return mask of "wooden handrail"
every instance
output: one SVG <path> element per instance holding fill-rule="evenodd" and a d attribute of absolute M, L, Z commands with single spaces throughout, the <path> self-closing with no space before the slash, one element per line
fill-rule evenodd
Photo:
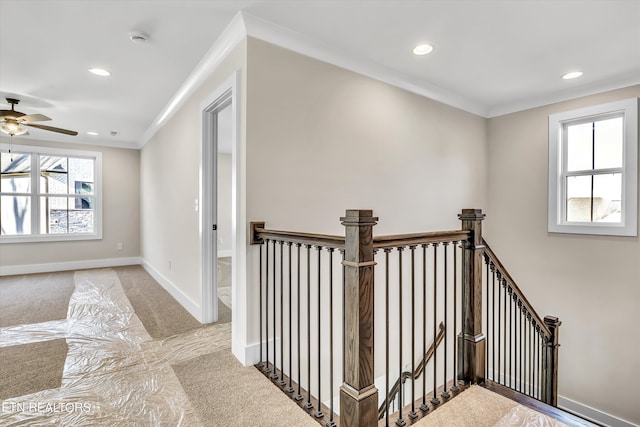
<path fill-rule="evenodd" d="M 501 262 L 492 250 L 488 243 L 483 238 L 483 243 L 485 246 L 484 251 L 491 263 L 493 263 L 496 269 L 509 284 L 513 291 L 517 294 L 518 298 L 523 304 L 529 313 L 534 317 L 537 324 L 540 328 L 547 338 L 551 338 L 552 334 L 542 318 L 538 314 L 524 295 L 524 294 L 517 285 L 515 281 Z"/>
<path fill-rule="evenodd" d="M 331 247 L 337 249 L 344 249 L 345 237 L 343 236 L 301 232 L 266 229 L 260 226 L 264 223 L 251 223 L 258 225 L 252 228 L 252 244 L 259 244 L 261 240 L 265 239 L 312 245 L 314 246 Z M 467 239 L 469 235 L 469 230 L 450 230 L 452 231 L 429 232 L 393 235 L 375 236 L 373 243 L 375 249 L 389 248 L 425 244 L 462 241 Z"/>
<path fill-rule="evenodd" d="M 419 378 L 422 374 L 427 363 L 432 358 L 435 351 L 442 341 L 443 341 L 445 332 L 444 323 L 440 321 L 439 330 L 434 343 L 433 341 L 423 357 L 423 358 L 416 368 L 413 374 L 414 378 Z M 390 402 L 394 400 L 401 386 L 407 379 L 411 378 L 412 374 L 408 371 L 401 372 L 402 373 L 389 392 L 389 396 L 383 402 L 379 408 L 378 419 L 382 419 L 385 415 L 386 411 L 387 400 Z"/>
<path fill-rule="evenodd" d="M 461 241 L 466 240 L 469 235 L 469 230 L 452 230 L 450 231 L 428 232 L 394 235 L 374 236 L 373 242 L 375 249 L 388 248 L 435 243 Z"/>
<path fill-rule="evenodd" d="M 305 245 L 319 246 L 329 248 L 340 249 L 344 249 L 345 245 L 345 238 L 344 236 L 299 232 L 266 229 L 263 227 L 264 223 L 251 223 L 251 244 L 260 244 L 264 239 L 289 242 Z"/>

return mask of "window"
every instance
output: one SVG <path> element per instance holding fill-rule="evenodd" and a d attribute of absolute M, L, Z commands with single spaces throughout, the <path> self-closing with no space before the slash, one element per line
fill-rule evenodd
<path fill-rule="evenodd" d="M 637 97 L 626 100 L 555 114 L 549 116 L 549 199 L 548 232 L 629 236 L 637 236 L 638 102 Z"/>
<path fill-rule="evenodd" d="M 19 146 L 10 151 L 6 145 L 0 143 L 0 242 L 5 243 L 65 240 L 102 239 L 101 221 L 101 153 L 71 150 L 66 150 L 29 146 Z"/>

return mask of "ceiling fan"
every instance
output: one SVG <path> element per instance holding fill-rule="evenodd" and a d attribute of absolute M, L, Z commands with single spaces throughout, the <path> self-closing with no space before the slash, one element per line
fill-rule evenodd
<path fill-rule="evenodd" d="M 10 98 L 6 98 L 6 101 L 11 105 L 11 109 L 0 110 L 0 130 L 10 136 L 26 134 L 28 130 L 27 127 L 31 127 L 40 129 L 64 134 L 74 136 L 78 134 L 78 132 L 60 128 L 33 123 L 38 122 L 52 120 L 48 117 L 41 114 L 35 114 L 25 115 L 27 114 L 15 110 L 15 106 L 20 102 L 18 99 Z"/>

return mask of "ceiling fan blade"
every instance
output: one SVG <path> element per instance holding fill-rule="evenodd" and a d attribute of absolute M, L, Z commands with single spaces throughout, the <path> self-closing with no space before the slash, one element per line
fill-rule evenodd
<path fill-rule="evenodd" d="M 60 128 L 58 128 L 50 126 L 35 124 L 29 123 L 23 123 L 24 125 L 44 130 L 60 133 L 75 136 L 79 133 L 78 132 Z"/>
<path fill-rule="evenodd" d="M 47 121 L 51 120 L 50 118 L 44 115 L 40 114 L 31 114 L 29 115 L 25 115 L 18 118 L 18 121 L 23 123 L 25 124 L 33 122 L 42 121 Z"/>

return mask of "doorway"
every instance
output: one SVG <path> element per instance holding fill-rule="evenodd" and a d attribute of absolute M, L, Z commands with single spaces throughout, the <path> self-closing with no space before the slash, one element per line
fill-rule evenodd
<path fill-rule="evenodd" d="M 226 323 L 231 321 L 232 307 L 232 275 L 233 263 L 232 240 L 232 202 L 232 154 L 233 140 L 232 129 L 233 125 L 232 106 L 232 101 L 229 97 L 228 102 L 223 103 L 215 113 L 217 153 L 216 160 L 216 178 L 213 184 L 216 188 L 216 222 L 217 226 L 216 235 L 216 259 L 217 269 L 216 269 L 218 308 L 217 323 Z"/>
<path fill-rule="evenodd" d="M 212 94 L 202 107 L 202 125 L 203 132 L 201 170 L 201 229 L 202 257 L 201 261 L 202 279 L 201 285 L 202 301 L 201 306 L 202 310 L 201 323 L 231 322 L 233 301 L 234 277 L 233 257 L 235 236 L 234 205 L 234 193 L 233 188 L 234 174 L 236 123 L 233 96 L 233 87 L 223 86 Z"/>

